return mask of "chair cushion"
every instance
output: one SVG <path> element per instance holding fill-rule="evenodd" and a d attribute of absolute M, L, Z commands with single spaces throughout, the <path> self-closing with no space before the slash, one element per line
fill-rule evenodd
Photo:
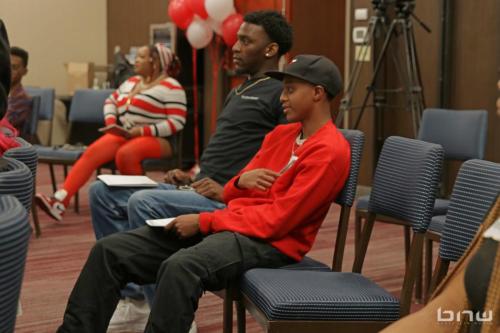
<path fill-rule="evenodd" d="M 320 271 L 325 271 L 329 272 L 332 270 L 327 265 L 321 262 L 315 260 L 309 257 L 305 256 L 301 261 L 296 263 L 280 267 L 280 269 L 293 270 L 299 270 Z"/>
<path fill-rule="evenodd" d="M 57 147 L 48 147 L 37 145 L 35 145 L 39 158 L 43 162 L 42 160 L 57 160 L 67 162 L 76 161 L 83 153 L 85 149 L 83 148 L 66 149 Z"/>
<path fill-rule="evenodd" d="M 351 273 L 307 271 L 300 270 L 292 272 L 279 269 L 251 269 L 242 276 L 241 291 L 255 303 L 265 314 L 269 320 L 298 320 L 389 321 L 393 321 L 399 318 L 400 305 L 398 299 L 371 281 L 359 274 Z"/>
<path fill-rule="evenodd" d="M 438 199 L 440 198 L 436 199 L 434 204 L 433 213 L 434 216 L 439 215 L 446 215 L 450 201 L 447 199 Z"/>
<path fill-rule="evenodd" d="M 436 215 L 438 216 L 433 216 L 429 225 L 428 230 L 441 234 L 443 230 L 446 219 L 446 215 Z"/>
<path fill-rule="evenodd" d="M 370 197 L 369 195 L 364 195 L 366 196 L 362 196 L 357 199 L 356 208 L 356 210 L 366 210 L 368 209 L 368 205 Z"/>

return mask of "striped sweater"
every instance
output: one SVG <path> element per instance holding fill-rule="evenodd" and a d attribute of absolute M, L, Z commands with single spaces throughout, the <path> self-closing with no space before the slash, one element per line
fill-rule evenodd
<path fill-rule="evenodd" d="M 116 123 L 118 119 L 125 128 L 129 129 L 135 126 L 142 126 L 142 132 L 144 136 L 149 136 L 166 137 L 174 134 L 182 129 L 186 121 L 186 96 L 182 87 L 178 81 L 171 77 L 163 79 L 160 83 L 136 94 L 129 100 L 129 93 L 132 91 L 136 84 L 140 84 L 140 76 L 135 76 L 130 78 L 126 81 L 105 101 L 104 110 L 105 123 L 108 125 Z"/>

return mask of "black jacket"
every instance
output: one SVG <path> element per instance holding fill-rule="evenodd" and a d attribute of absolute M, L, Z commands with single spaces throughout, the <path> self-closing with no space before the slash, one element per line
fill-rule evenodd
<path fill-rule="evenodd" d="M 8 94 L 10 90 L 11 74 L 10 57 L 10 48 L 6 29 L 4 23 L 0 18 L 0 119 L 2 119 L 7 109 L 7 100 Z"/>

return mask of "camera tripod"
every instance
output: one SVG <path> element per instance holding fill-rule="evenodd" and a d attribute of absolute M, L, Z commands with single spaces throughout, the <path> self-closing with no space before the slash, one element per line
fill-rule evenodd
<path fill-rule="evenodd" d="M 413 132 L 416 137 L 425 103 L 422 89 L 411 15 L 430 33 L 430 29 L 413 15 L 413 10 L 415 6 L 414 0 L 396 0 L 396 16 L 391 22 L 388 29 L 386 23 L 386 11 L 388 0 L 373 0 L 374 14 L 370 19 L 367 31 L 359 53 L 359 57 L 354 66 L 343 98 L 340 107 L 340 112 L 337 122 L 339 126 L 345 113 L 358 107 L 352 107 L 352 98 L 359 81 L 359 79 L 364 57 L 379 36 L 385 36 L 381 49 L 376 60 L 374 70 L 353 128 L 358 128 L 362 117 L 367 107 L 370 96 L 374 94 L 374 105 L 376 116 L 377 136 L 381 138 L 382 115 L 383 107 L 387 107 L 385 93 L 390 92 L 404 92 L 406 96 L 405 109 L 409 110 L 411 114 Z M 388 48 L 393 36 L 403 35 L 404 53 L 404 68 L 397 56 L 393 52 L 391 57 L 394 64 L 397 75 L 402 87 L 397 89 L 381 89 L 377 87 L 378 80 L 381 68 L 388 54 Z"/>

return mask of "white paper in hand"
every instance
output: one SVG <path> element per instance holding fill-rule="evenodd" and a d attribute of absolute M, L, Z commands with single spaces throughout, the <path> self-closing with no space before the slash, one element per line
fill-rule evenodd
<path fill-rule="evenodd" d="M 98 175 L 98 179 L 102 181 L 107 185 L 111 187 L 157 187 L 158 183 L 146 176 L 140 176 L 108 175 Z"/>
<path fill-rule="evenodd" d="M 164 227 L 171 223 L 175 218 L 165 218 L 163 219 L 158 219 L 146 220 L 146 222 L 149 226 L 154 227 Z"/>

